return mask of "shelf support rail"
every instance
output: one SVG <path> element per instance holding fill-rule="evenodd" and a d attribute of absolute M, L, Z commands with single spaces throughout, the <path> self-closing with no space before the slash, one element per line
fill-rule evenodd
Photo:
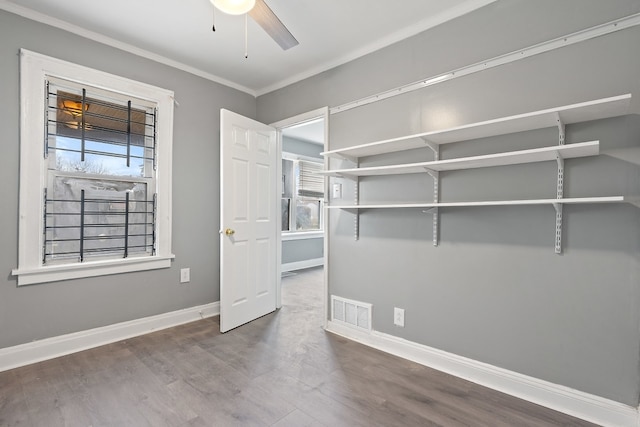
<path fill-rule="evenodd" d="M 555 247 L 554 249 L 556 254 L 561 254 L 562 250 L 562 228 L 563 208 L 563 204 L 559 203 L 554 203 L 553 205 L 556 212 L 555 225 Z M 564 195 L 564 160 L 560 154 L 556 152 L 556 157 L 558 169 L 557 176 L 557 188 L 556 199 L 562 199 Z M 559 114 L 556 111 L 556 120 L 559 132 L 559 146 L 563 146 L 565 142 L 565 126 Z"/>
<path fill-rule="evenodd" d="M 433 219 L 432 230 L 433 242 L 433 246 L 438 246 L 439 238 L 439 211 L 437 207 L 434 207 L 432 210 Z M 434 203 L 439 203 L 439 173 L 435 171 L 426 171 L 433 179 L 434 184 L 433 189 L 433 199 Z"/>
<path fill-rule="evenodd" d="M 354 240 L 357 241 L 359 240 L 359 225 L 360 209 L 356 209 L 354 216 Z M 359 204 L 359 177 L 356 177 L 354 184 L 354 203 L 357 207 Z"/>
<path fill-rule="evenodd" d="M 431 210 L 433 220 L 432 223 L 433 246 L 438 246 L 439 240 L 439 209 L 436 207 Z M 437 171 L 433 171 L 429 169 L 425 169 L 428 174 L 433 178 L 433 203 L 439 203 L 439 174 Z M 422 138 L 427 147 L 433 151 L 433 161 L 439 161 L 439 145 L 425 138 Z"/>
<path fill-rule="evenodd" d="M 357 241 L 359 240 L 359 227 L 360 209 L 356 209 L 354 215 L 354 240 Z M 354 205 L 357 206 L 359 205 L 359 187 L 360 181 L 359 176 L 354 176 Z M 357 168 L 360 168 L 359 160 L 354 158 L 354 162 Z"/>
<path fill-rule="evenodd" d="M 562 251 L 562 227 L 563 205 L 560 203 L 553 203 L 556 213 L 555 236 L 555 253 L 559 255 Z M 558 166 L 557 185 L 557 199 L 563 199 L 564 165 L 564 159 L 558 154 L 556 158 Z"/>

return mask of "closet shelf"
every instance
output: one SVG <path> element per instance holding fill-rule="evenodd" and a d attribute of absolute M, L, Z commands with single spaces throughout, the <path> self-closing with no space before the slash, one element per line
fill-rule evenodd
<path fill-rule="evenodd" d="M 546 205 L 583 204 L 618 203 L 631 203 L 638 206 L 638 199 L 623 196 L 607 196 L 603 197 L 570 198 L 554 199 L 507 200 L 491 201 L 448 202 L 430 203 L 373 204 L 367 205 L 336 205 L 324 206 L 328 209 L 360 210 L 367 209 L 383 209 L 406 208 L 422 208 L 427 209 L 445 207 L 462 207 L 485 206 L 503 206 L 518 205 L 522 206 L 531 205 Z"/>
<path fill-rule="evenodd" d="M 599 155 L 600 141 L 593 141 L 565 144 L 565 125 L 619 116 L 627 114 L 631 98 L 630 94 L 616 96 L 475 123 L 444 130 L 421 133 L 323 152 L 324 156 L 347 160 L 354 163 L 356 167 L 341 169 L 326 170 L 318 173 L 327 177 L 348 178 L 354 182 L 354 198 L 351 205 L 324 205 L 328 209 L 340 209 L 352 212 L 354 219 L 354 239 L 359 240 L 359 218 L 362 211 L 370 209 L 420 208 L 433 215 L 432 224 L 433 245 L 437 247 L 439 239 L 439 208 L 462 207 L 551 205 L 555 213 L 555 230 L 554 249 L 557 254 L 562 252 L 563 205 L 572 204 L 629 203 L 640 208 L 640 199 L 636 197 L 618 196 L 574 198 L 564 198 L 565 159 Z M 555 197 L 544 199 L 440 202 L 440 172 L 447 171 L 533 163 L 554 160 L 557 166 Z M 441 160 L 439 145 L 550 127 L 556 127 L 558 131 L 558 145 L 539 148 Z M 432 202 L 418 203 L 402 203 L 360 204 L 360 177 L 427 173 L 433 178 Z M 361 167 L 359 158 L 407 150 L 426 147 L 434 153 L 434 161 L 403 164 L 389 164 L 381 166 Z"/>
<path fill-rule="evenodd" d="M 554 161 L 559 158 L 564 159 L 599 155 L 599 141 L 585 142 L 532 149 L 477 156 L 416 163 L 357 168 L 329 170 L 317 173 L 327 176 L 344 177 L 409 174 L 467 169 L 520 164 L 547 161 Z"/>
<path fill-rule="evenodd" d="M 442 130 L 419 133 L 340 149 L 323 152 L 322 155 L 339 158 L 356 159 L 362 157 L 425 147 L 427 143 L 434 144 L 443 144 L 487 137 L 558 126 L 559 123 L 570 124 L 618 116 L 626 114 L 630 103 L 631 93 L 617 96 L 542 110 L 480 122 Z"/>

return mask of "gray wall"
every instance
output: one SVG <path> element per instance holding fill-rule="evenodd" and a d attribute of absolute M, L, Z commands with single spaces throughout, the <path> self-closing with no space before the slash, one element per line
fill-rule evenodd
<path fill-rule="evenodd" d="M 323 238 L 314 238 L 310 239 L 282 241 L 282 264 L 305 261 L 315 259 L 322 258 L 324 249 Z M 304 156 L 316 158 L 323 160 L 319 153 L 323 151 L 323 146 L 294 138 L 283 136 L 283 151 Z"/>
<path fill-rule="evenodd" d="M 255 117 L 256 103 L 251 96 L 180 71 L 0 10 L 0 91 L 3 99 L 0 116 L 1 140 L 3 151 L 0 161 L 2 190 L 0 263 L 5 274 L 0 287 L 0 348 L 26 343 L 31 341 L 218 301 L 219 297 L 219 252 L 218 248 L 219 200 L 219 110 L 223 107 L 250 117 Z M 170 269 L 19 287 L 9 271 L 17 266 L 17 254 L 19 135 L 19 52 L 20 47 L 172 90 L 180 104 L 175 110 L 173 176 L 173 250 L 176 258 Z M 183 267 L 191 267 L 191 283 L 179 284 L 179 270 Z"/>
<path fill-rule="evenodd" d="M 307 261 L 317 259 L 323 257 L 323 237 L 313 238 L 299 240 L 282 241 L 282 264 Z"/>
<path fill-rule="evenodd" d="M 498 207 L 441 209 L 441 245 L 431 245 L 431 217 L 416 210 L 365 211 L 360 218 L 360 241 L 353 240 L 353 214 L 335 209 L 330 218 L 329 293 L 373 304 L 373 328 L 379 331 L 631 405 L 638 406 L 640 351 L 640 210 L 630 204 L 565 206 L 564 251 L 559 257 L 553 250 L 555 211 L 550 207 Z M 600 139 L 601 156 L 566 161 L 565 196 L 640 195 L 640 45 L 639 26 L 331 116 L 330 149 L 599 98 L 631 92 L 634 97 L 630 116 L 567 126 L 568 143 Z M 258 120 L 272 122 L 327 105 L 331 107 L 640 11 L 638 0 L 563 0 L 501 0 L 482 9 L 357 60 L 258 98 Z M 547 163 L 451 172 L 441 174 L 442 201 L 555 197 L 556 164 Z M 367 177 L 361 180 L 361 202 L 429 201 L 433 181 L 426 176 Z M 550 129 L 442 146 L 442 159 L 557 144 L 557 131 Z M 364 165 L 393 161 L 408 162 L 431 158 L 426 150 L 365 159 Z M 400 329 L 392 325 L 393 307 L 406 308 L 406 328 Z M 350 183 L 344 181 L 345 199 L 349 199 Z"/>
<path fill-rule="evenodd" d="M 325 149 L 322 145 L 309 142 L 294 138 L 283 136 L 282 142 L 283 146 L 283 151 L 291 153 L 305 156 L 315 158 L 319 160 L 323 160 L 323 157 L 319 154 Z"/>

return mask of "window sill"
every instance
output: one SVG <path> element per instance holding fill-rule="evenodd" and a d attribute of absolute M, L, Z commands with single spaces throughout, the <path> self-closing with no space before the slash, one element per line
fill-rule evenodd
<path fill-rule="evenodd" d="M 132 272 L 166 268 L 170 267 L 171 261 L 176 256 L 172 254 L 168 256 L 161 256 L 121 259 L 115 259 L 85 262 L 81 264 L 52 265 L 31 269 L 16 269 L 12 271 L 12 275 L 18 277 L 18 286 L 35 284 L 66 280 Z"/>
<path fill-rule="evenodd" d="M 310 239 L 321 238 L 325 235 L 323 231 L 311 231 L 307 232 L 282 232 L 282 241 L 299 240 Z"/>

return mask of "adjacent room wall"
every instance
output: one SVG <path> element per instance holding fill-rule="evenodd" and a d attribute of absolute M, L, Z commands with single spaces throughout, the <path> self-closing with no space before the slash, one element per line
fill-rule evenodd
<path fill-rule="evenodd" d="M 172 68 L 0 10 L 0 91 L 3 95 L 2 112 L 0 119 L 2 154 L 0 158 L 0 175 L 2 179 L 2 190 L 0 264 L 5 275 L 0 284 L 0 349 L 41 339 L 219 301 L 219 110 L 223 107 L 250 117 L 255 117 L 255 100 L 252 96 Z M 19 94 L 19 48 L 26 49 L 172 90 L 179 104 L 175 109 L 173 159 L 173 252 L 176 257 L 170 269 L 18 287 L 10 272 L 17 267 L 18 236 Z M 191 267 L 191 283 L 179 284 L 179 270 L 184 267 Z"/>
<path fill-rule="evenodd" d="M 282 140 L 283 148 L 283 152 L 287 152 L 308 157 L 314 158 L 320 160 L 324 160 L 320 153 L 322 152 L 324 148 L 323 145 L 309 142 L 294 138 L 283 136 Z"/>
<path fill-rule="evenodd" d="M 629 204 L 565 206 L 562 255 L 553 254 L 555 211 L 550 207 L 497 207 L 441 209 L 440 245 L 432 246 L 431 217 L 416 210 L 367 211 L 360 216 L 360 240 L 353 241 L 353 214 L 335 209 L 330 216 L 329 293 L 373 304 L 373 326 L 375 330 L 637 407 L 640 381 L 640 209 Z M 330 117 L 330 150 L 342 147 L 626 93 L 634 94 L 629 116 L 567 126 L 567 143 L 600 139 L 600 157 L 566 160 L 565 197 L 640 195 L 640 183 L 640 26 L 607 35 L 334 115 Z M 258 120 L 272 122 L 327 105 L 331 107 L 587 28 L 640 11 L 640 3 L 633 0 L 606 2 L 598 0 L 501 0 L 472 13 L 344 65 L 258 98 Z M 556 164 L 546 163 L 452 172 L 441 174 L 442 201 L 555 198 Z M 429 201 L 432 190 L 431 177 L 415 176 L 361 178 L 361 202 Z M 557 129 L 548 129 L 442 146 L 441 159 L 552 145 L 558 142 Z M 364 160 L 363 165 L 430 160 L 431 152 L 420 150 Z M 405 328 L 393 327 L 393 306 L 406 309 Z M 344 181 L 345 199 L 349 201 L 349 181 Z"/>

